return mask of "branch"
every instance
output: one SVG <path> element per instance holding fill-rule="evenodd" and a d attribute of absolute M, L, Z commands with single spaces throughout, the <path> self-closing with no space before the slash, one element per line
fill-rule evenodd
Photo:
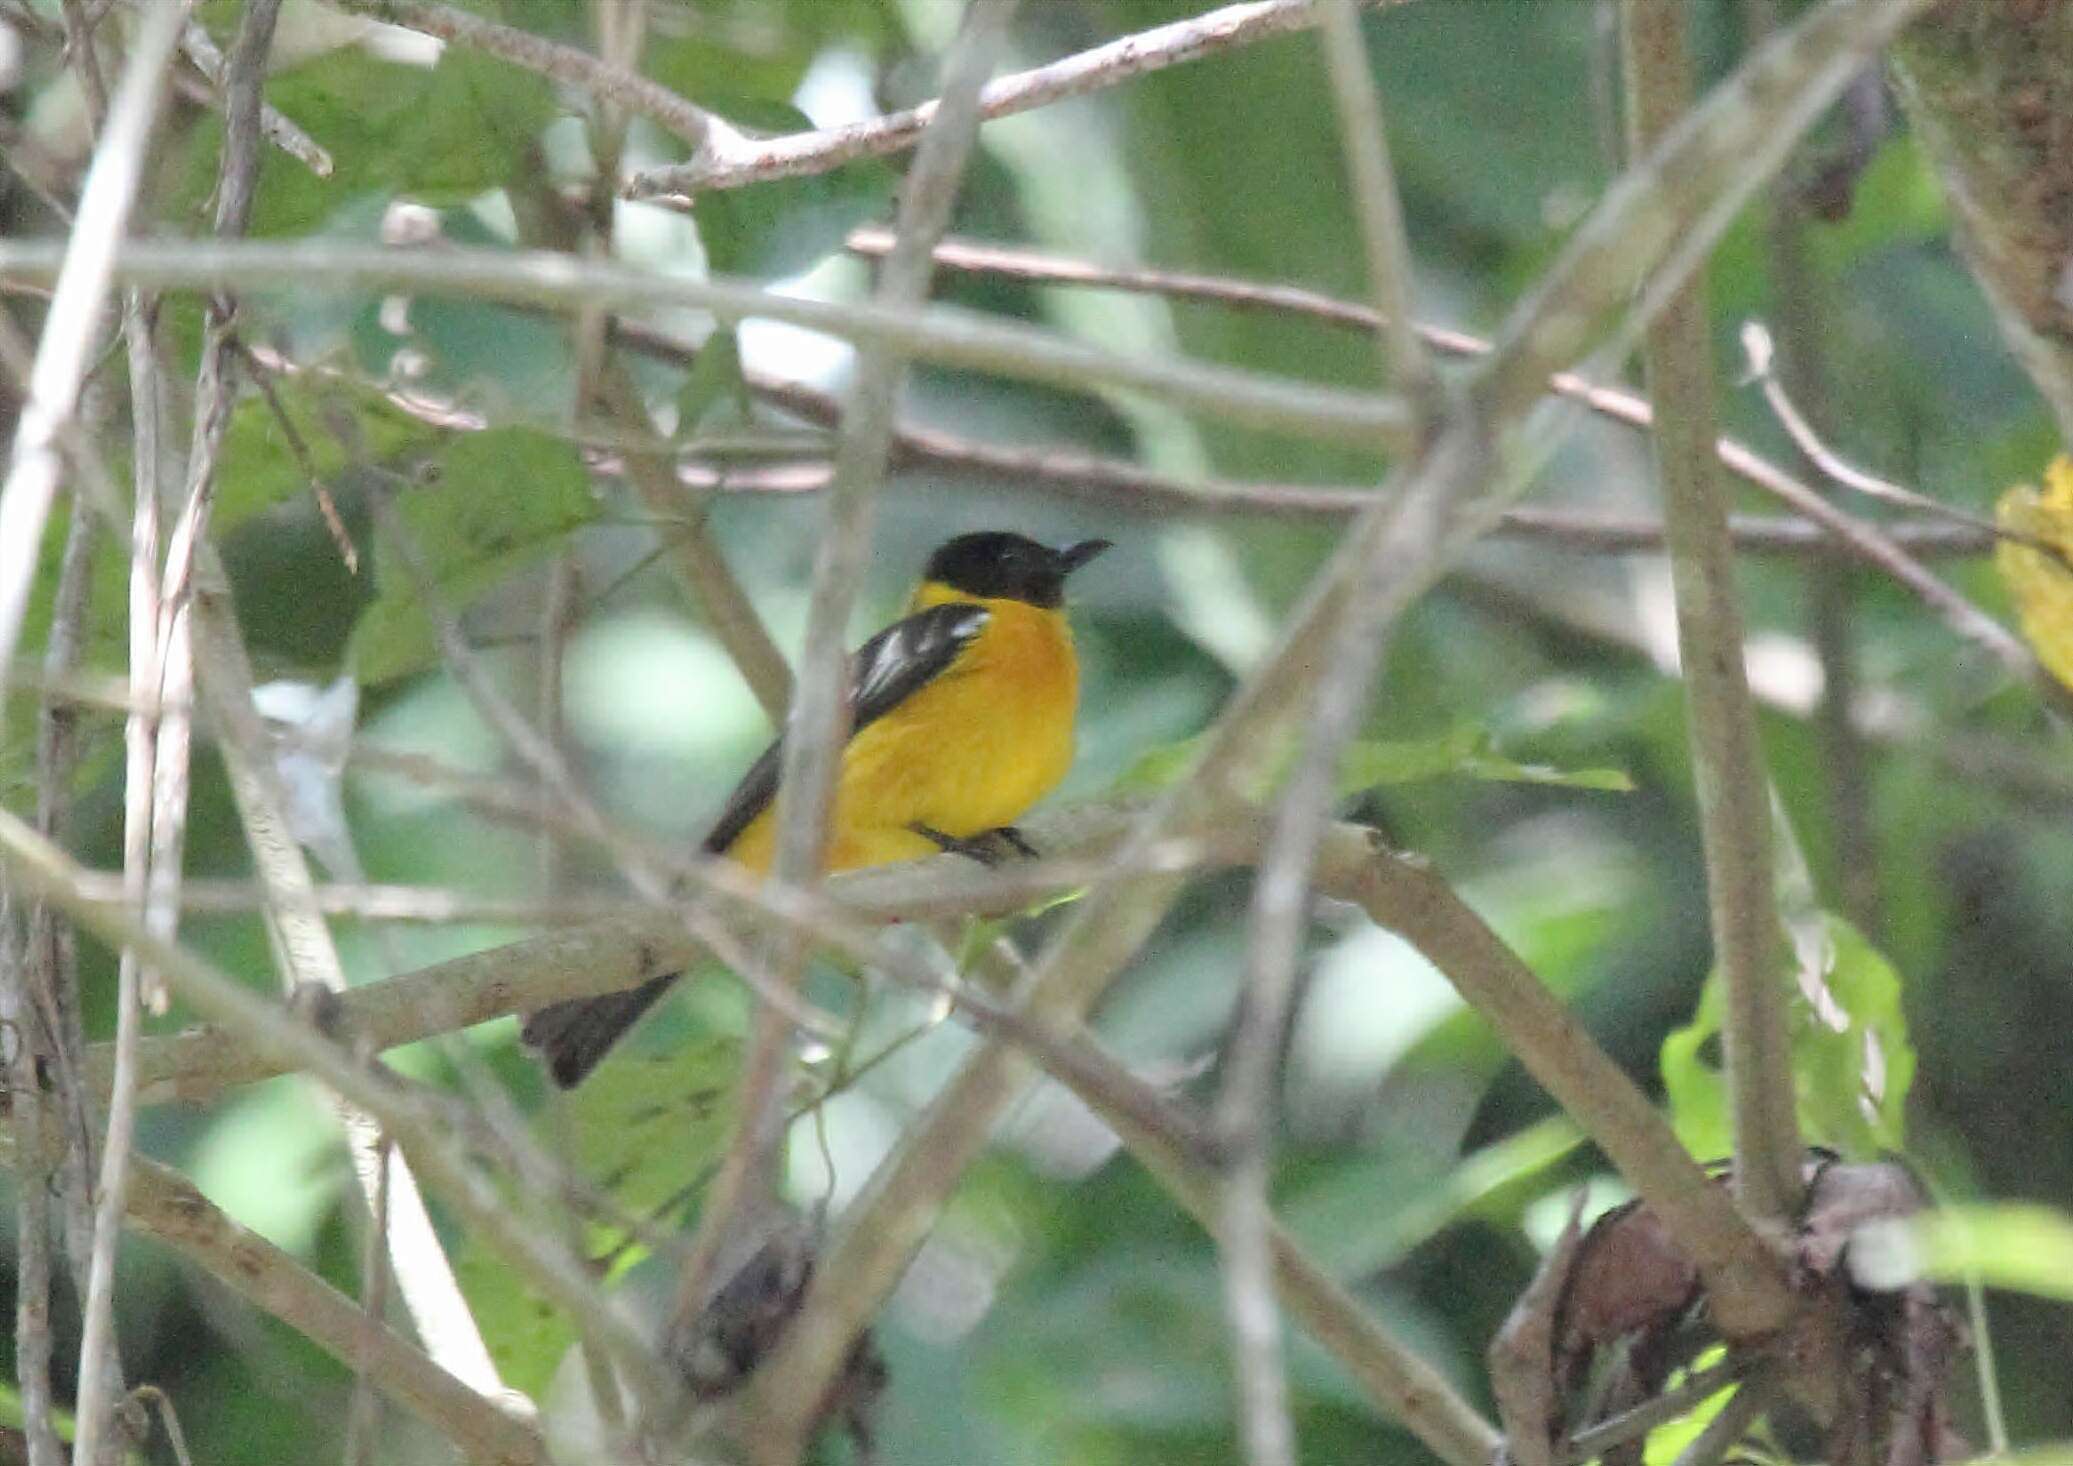
<path fill-rule="evenodd" d="M 1769 786 L 1744 667 L 1743 624 L 1723 503 L 1705 450 L 1717 437 L 1705 288 L 1700 275 L 1669 300 L 1649 329 L 1644 352 L 1648 383 L 1657 406 L 1656 458 L 1664 495 L 1680 650 L 1689 707 L 1688 727 L 1709 895 L 1714 956 L 1726 993 L 1724 1036 L 1735 1137 L 1734 1189 L 1758 1225 L 1777 1228 L 1798 1208 L 1801 1152 L 1788 1026 L 1784 935 L 1773 887 Z M 1692 83 L 1684 16 L 1677 0 L 1623 0 L 1620 29 L 1630 145 L 1637 153 L 1656 140 L 1690 110 Z M 1722 1319 L 1730 1335 L 1775 1327 L 1782 1319 Z"/>
<path fill-rule="evenodd" d="M 280 151 L 295 159 L 318 178 L 330 178 L 334 164 L 328 152 L 301 128 L 271 105 L 262 103 L 259 116 L 259 126 L 262 136 Z M 181 45 L 183 53 L 215 90 L 210 99 L 220 105 L 226 89 L 226 63 L 223 54 L 205 28 L 199 22 L 190 22 L 183 31 Z"/>
<path fill-rule="evenodd" d="M 1432 408 L 1439 383 L 1413 319 L 1411 259 L 1396 180 L 1388 152 L 1381 104 L 1361 29 L 1357 0 L 1326 0 L 1322 16 L 1325 62 L 1341 135 L 1341 143 L 1365 249 L 1369 283 L 1381 317 L 1393 387 L 1409 401 Z"/>
<path fill-rule="evenodd" d="M 1715 1318 L 1785 1317 L 1792 1297 L 1767 1247 L 1738 1215 L 1726 1193 L 1706 1176 L 1639 1088 L 1588 1036 L 1541 981 L 1454 891 L 1421 861 L 1382 850 L 1370 831 L 1342 824 L 1329 831 L 1320 849 L 1316 883 L 1319 892 L 1356 904 L 1372 920 L 1404 937 L 1443 973 L 1547 1092 L 1583 1128 L 1658 1217 L 1701 1272 Z"/>
<path fill-rule="evenodd" d="M 1315 24 L 1318 0 L 1259 0 L 1231 5 L 1119 39 L 1041 67 L 1000 77 L 984 88 L 979 99 L 980 117 L 990 120 L 1103 89 L 1140 76 Z M 660 198 L 735 187 L 754 182 L 826 172 L 853 160 L 905 151 L 919 140 L 940 103 L 934 102 L 845 126 L 763 140 L 740 140 L 718 147 L 712 141 L 686 164 L 639 172 L 627 179 L 623 192 L 631 198 Z M 1361 0 L 1365 4 L 1396 4 L 1401 0 Z"/>
<path fill-rule="evenodd" d="M 60 920 L 41 902 L 28 912 L 26 951 L 11 903 L 0 902 L 0 949 L 6 996 L 0 1015 L 13 1025 L 9 1070 L 20 1105 L 15 1128 L 18 1139 L 39 1146 L 56 1141 L 18 1181 L 17 1376 L 22 1392 L 31 1466 L 56 1466 L 63 1456 L 51 1426 L 51 1192 L 61 1193 L 67 1212 L 67 1242 L 73 1257 L 86 1256 L 86 1267 L 75 1269 L 75 1284 L 91 1270 L 93 1140 L 89 1108 L 80 1081 L 79 983 L 76 946 Z M 85 639 L 97 545 L 94 522 L 82 497 L 75 492 L 52 606 L 43 667 L 60 676 L 76 668 Z M 79 753 L 78 713 L 47 704 L 41 709 L 36 741 L 37 828 L 58 839 L 69 821 Z M 105 392 L 90 394 L 83 405 L 91 417 L 106 400 Z M 78 16 L 66 10 L 69 34 L 80 35 Z"/>
<path fill-rule="evenodd" d="M 1379 451 L 1408 444 L 1412 422 L 1403 404 L 1391 397 L 1310 384 L 1232 368 L 1120 356 L 1046 332 L 950 307 L 895 311 L 873 304 L 842 304 L 774 294 L 744 282 L 718 277 L 702 280 L 660 274 L 602 259 L 586 260 L 549 252 L 446 248 L 418 251 L 325 242 L 199 241 L 128 245 L 115 258 L 116 279 L 151 288 L 307 288 L 313 279 L 332 287 L 456 293 L 517 305 L 643 309 L 675 305 L 709 311 L 727 325 L 749 318 L 779 320 L 824 334 L 899 351 L 915 359 L 1083 391 L 1092 383 L 1124 388 L 1218 415 L 1225 421 L 1291 434 L 1364 444 Z M 0 240 L 0 282 L 45 283 L 56 277 L 61 254 L 48 243 Z"/>
<path fill-rule="evenodd" d="M 357 986 L 340 995 L 338 1009 L 343 1030 L 375 1053 L 554 1002 L 616 991 L 699 960 L 705 951 L 677 915 L 653 908 L 451 959 L 399 977 Z M 1142 805 L 1127 802 L 1064 808 L 1031 817 L 1022 827 L 1037 846 L 1062 858 L 1036 863 L 1031 872 L 1060 871 L 1042 887 L 1019 880 L 1012 884 L 956 854 L 830 877 L 826 896 L 862 920 L 877 921 L 955 914 L 1003 914 L 1025 908 L 1037 897 L 1087 884 L 1091 865 L 1106 865 Z M 287 1071 L 222 1028 L 202 1027 L 143 1041 L 139 1053 L 140 1084 L 147 1102 L 205 1103 L 232 1086 L 259 1081 Z M 85 1057 L 89 1084 L 105 1090 L 111 1058 L 108 1045 L 95 1045 Z M 80 873 L 81 898 L 97 904 L 95 881 Z M 1228 859 L 1228 846 L 1205 849 L 1205 859 Z M 719 913 L 747 929 L 748 913 Z M 745 897 L 757 887 L 750 877 L 736 882 Z"/>
<path fill-rule="evenodd" d="M 332 934 L 313 900 L 309 864 L 291 829 L 269 739 L 254 702 L 250 666 L 213 546 L 205 546 L 202 572 L 212 583 L 196 598 L 196 656 L 203 700 L 218 731 L 218 742 L 253 862 L 270 895 L 265 922 L 283 984 L 290 993 L 309 983 L 336 995 L 347 991 L 343 968 Z M 497 1372 L 431 1222 L 412 1169 L 415 1152 L 389 1161 L 389 1248 L 398 1287 L 421 1338 L 441 1365 L 486 1394 L 501 1388 Z M 371 1209 L 382 1184 L 383 1127 L 379 1117 L 342 1104 L 338 1111 L 359 1189 Z"/>
<path fill-rule="evenodd" d="M 1846 515 L 1809 491 L 1806 506 L 1810 516 L 1829 522 L 1846 522 L 1854 527 L 1846 531 L 1866 560 L 1884 570 L 1914 594 L 1955 633 L 1981 647 L 2015 677 L 2025 682 L 2043 701 L 2065 708 L 2067 691 L 2045 671 L 2030 648 L 2019 637 L 1911 559 L 1874 526 Z M 1751 374 L 1764 385 L 1767 398 L 1775 406 L 1783 399 L 1773 379 L 1769 334 L 1753 324 L 1744 330 L 1743 340 Z M 1885 486 L 1901 494 L 1912 495 L 1894 484 Z M 1997 529 L 1996 538 L 2006 537 Z"/>
<path fill-rule="evenodd" d="M 351 1300 L 282 1251 L 217 1208 L 183 1175 L 141 1155 L 131 1157 L 127 1225 L 161 1242 L 307 1338 L 348 1368 L 364 1367 L 373 1385 L 456 1446 L 467 1460 L 485 1466 L 545 1466 L 547 1455 L 535 1431 L 459 1380 L 385 1324 L 370 1320 Z"/>
<path fill-rule="evenodd" d="M 83 189 L 77 216 L 62 253 L 47 249 L 56 283 L 14 439 L 7 479 L 0 489 L 0 693 L 15 656 L 49 511 L 61 471 L 59 442 L 73 414 L 86 370 L 102 334 L 96 327 L 114 279 L 114 260 L 125 234 L 185 7 L 168 3 L 153 9 L 137 34 Z"/>

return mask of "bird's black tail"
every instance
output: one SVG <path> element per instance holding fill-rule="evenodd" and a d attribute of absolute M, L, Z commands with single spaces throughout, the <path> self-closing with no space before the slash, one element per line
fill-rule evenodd
<path fill-rule="evenodd" d="M 603 996 L 557 1002 L 528 1015 L 521 1032 L 522 1041 L 540 1054 L 554 1081 L 564 1089 L 577 1085 L 592 1071 L 616 1041 L 640 1019 L 680 974 L 668 973 L 650 979 L 633 988 Z"/>

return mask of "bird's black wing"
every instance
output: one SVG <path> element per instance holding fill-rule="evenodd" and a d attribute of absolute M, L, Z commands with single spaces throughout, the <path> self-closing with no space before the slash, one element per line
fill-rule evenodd
<path fill-rule="evenodd" d="M 985 626 L 990 614 L 981 606 L 953 603 L 932 607 L 907 617 L 878 632 L 859 648 L 853 659 L 848 699 L 851 737 L 887 713 L 942 674 Z M 739 781 L 703 844 L 708 853 L 723 853 L 771 803 L 776 793 L 783 747 L 782 738 L 773 741 Z"/>
<path fill-rule="evenodd" d="M 892 710 L 943 673 L 985 626 L 989 613 L 976 605 L 945 604 L 911 615 L 875 635 L 858 650 L 852 664 L 849 700 L 852 735 Z M 539 1051 L 555 1081 L 564 1088 L 580 1083 L 612 1046 L 666 991 L 678 974 L 664 972 L 622 992 L 555 1003 L 528 1016 L 522 1031 L 523 1041 Z M 709 853 L 723 853 L 771 802 L 777 789 L 782 740 L 767 748 L 738 783 L 703 846 Z"/>

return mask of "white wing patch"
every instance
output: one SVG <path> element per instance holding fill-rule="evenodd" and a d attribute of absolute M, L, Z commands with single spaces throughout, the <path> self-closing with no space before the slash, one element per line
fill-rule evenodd
<path fill-rule="evenodd" d="M 854 726 L 860 726 L 880 715 L 940 673 L 960 649 L 976 639 L 991 617 L 983 607 L 957 607 L 954 614 L 916 615 L 896 624 L 862 648 L 855 674 L 851 707 Z"/>

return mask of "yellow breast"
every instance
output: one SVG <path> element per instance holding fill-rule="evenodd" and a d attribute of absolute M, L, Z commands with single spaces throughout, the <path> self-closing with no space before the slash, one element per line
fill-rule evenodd
<path fill-rule="evenodd" d="M 920 824 L 962 839 L 1014 822 L 1061 781 L 1071 764 L 1078 681 L 1070 629 L 1063 613 L 1014 600 L 977 600 L 989 613 L 989 622 L 950 669 L 854 736 L 844 750 L 833 815 L 828 869 L 839 870 L 927 856 L 938 847 L 912 829 Z M 743 831 L 728 853 L 750 869 L 766 870 L 774 855 L 774 811 L 765 811 Z M 950 597 L 917 597 L 916 610 Z"/>

